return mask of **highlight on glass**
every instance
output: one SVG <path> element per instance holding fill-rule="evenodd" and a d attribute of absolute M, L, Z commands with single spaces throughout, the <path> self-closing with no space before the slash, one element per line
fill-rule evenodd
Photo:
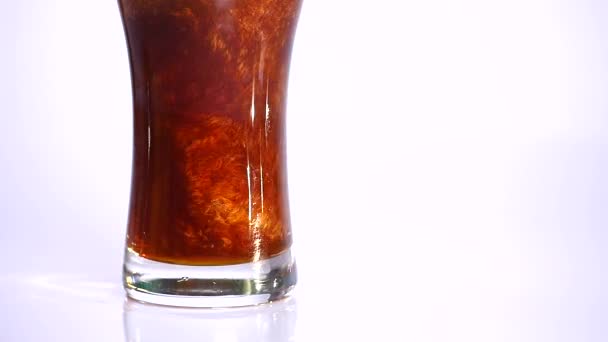
<path fill-rule="evenodd" d="M 287 187 L 285 129 L 287 87 L 292 46 L 302 0 L 119 0 L 129 50 L 134 108 L 134 148 L 131 195 L 124 267 L 124 284 L 128 295 L 137 300 L 165 305 L 215 307 L 252 305 L 280 299 L 288 294 L 296 283 L 295 263 L 291 251 L 292 238 Z"/>

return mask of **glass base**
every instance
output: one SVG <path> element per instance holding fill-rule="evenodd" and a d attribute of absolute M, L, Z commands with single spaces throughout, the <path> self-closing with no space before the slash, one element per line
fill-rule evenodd
<path fill-rule="evenodd" d="M 188 266 L 157 262 L 142 257 L 131 250 L 127 250 L 125 256 L 123 279 L 125 288 L 128 296 L 139 301 L 162 305 L 190 307 L 231 307 L 256 305 L 278 300 L 288 295 L 295 285 L 297 281 L 295 262 L 289 250 L 272 258 L 250 263 L 222 266 Z"/>

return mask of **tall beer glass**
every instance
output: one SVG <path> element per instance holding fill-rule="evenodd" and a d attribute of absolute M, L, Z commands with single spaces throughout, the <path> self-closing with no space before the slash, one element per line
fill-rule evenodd
<path fill-rule="evenodd" d="M 130 56 L 134 109 L 134 152 L 131 196 L 124 268 L 124 281 L 127 294 L 137 300 L 165 305 L 219 307 L 259 304 L 284 297 L 296 283 L 295 265 L 290 249 L 292 241 L 286 175 L 285 114 L 290 55 L 302 0 L 119 0 Z"/>

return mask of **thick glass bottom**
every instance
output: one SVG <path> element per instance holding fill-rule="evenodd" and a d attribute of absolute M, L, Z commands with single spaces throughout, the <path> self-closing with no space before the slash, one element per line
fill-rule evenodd
<path fill-rule="evenodd" d="M 278 300 L 288 295 L 297 282 L 297 276 L 295 262 L 289 250 L 279 255 L 269 259 L 249 263 L 223 266 L 186 266 L 153 261 L 142 257 L 131 250 L 127 250 L 125 256 L 123 279 L 125 288 L 128 296 L 139 301 L 162 305 L 190 307 L 231 307 L 256 305 Z"/>

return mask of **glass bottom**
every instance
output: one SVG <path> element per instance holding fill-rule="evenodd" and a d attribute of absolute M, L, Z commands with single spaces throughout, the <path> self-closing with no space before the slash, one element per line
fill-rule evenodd
<path fill-rule="evenodd" d="M 193 307 L 232 307 L 256 305 L 278 300 L 287 296 L 294 287 L 297 281 L 296 265 L 290 250 L 272 258 L 250 263 L 221 266 L 191 266 L 171 264 L 153 261 L 142 257 L 131 250 L 127 250 L 125 256 L 123 279 L 127 295 L 135 300 L 155 304 L 172 306 Z"/>

